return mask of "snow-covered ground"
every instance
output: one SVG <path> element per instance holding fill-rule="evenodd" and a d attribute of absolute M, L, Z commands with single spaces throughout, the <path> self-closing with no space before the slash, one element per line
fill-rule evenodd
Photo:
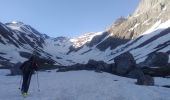
<path fill-rule="evenodd" d="M 97 73 L 93 71 L 79 71 L 61 72 L 57 72 L 54 70 L 50 72 L 39 72 L 40 90 L 40 92 L 38 92 L 37 80 L 37 76 L 33 75 L 28 97 L 24 99 L 25 100 L 170 100 L 170 88 L 167 88 L 161 87 L 158 85 L 170 85 L 170 79 L 162 78 L 155 78 L 155 81 L 157 86 L 143 86 L 135 85 L 136 80 L 117 76 L 106 73 Z M 18 90 L 20 83 L 20 76 L 6 76 L 6 74 L 10 74 L 8 70 L 0 70 L 0 100 L 23 100 L 22 96 L 21 95 L 19 89 Z"/>

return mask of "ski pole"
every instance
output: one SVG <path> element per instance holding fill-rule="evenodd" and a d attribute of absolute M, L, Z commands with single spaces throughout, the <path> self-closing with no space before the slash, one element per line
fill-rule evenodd
<path fill-rule="evenodd" d="M 22 75 L 21 75 L 19 87 L 18 89 L 21 90 L 22 79 Z"/>
<path fill-rule="evenodd" d="M 38 90 L 40 93 L 40 86 L 39 81 L 38 70 L 37 73 L 37 80 Z"/>

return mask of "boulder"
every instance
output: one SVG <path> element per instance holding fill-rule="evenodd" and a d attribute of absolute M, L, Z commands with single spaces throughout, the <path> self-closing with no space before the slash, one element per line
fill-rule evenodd
<path fill-rule="evenodd" d="M 169 76 L 170 74 L 170 66 L 166 65 L 168 66 L 164 66 L 160 67 L 162 66 L 156 67 L 146 67 L 142 68 L 143 72 L 148 75 L 155 76 L 159 77 L 157 76 L 162 77 Z"/>
<path fill-rule="evenodd" d="M 97 67 L 99 62 L 94 60 L 89 60 L 87 64 L 86 63 L 86 67 L 92 69 L 96 69 L 96 67 Z"/>
<path fill-rule="evenodd" d="M 137 68 L 134 69 L 128 73 L 128 77 L 131 78 L 138 79 L 139 77 L 143 77 L 144 75 L 143 71 L 141 69 Z"/>
<path fill-rule="evenodd" d="M 87 70 L 84 68 L 86 68 L 84 64 L 81 64 L 77 63 L 77 64 L 69 66 L 63 66 L 59 68 L 58 68 L 57 72 L 63 72 L 72 71 L 83 70 Z"/>
<path fill-rule="evenodd" d="M 155 52 L 157 53 L 150 54 L 143 63 L 143 65 L 148 67 L 157 66 L 166 66 L 168 63 L 169 57 L 167 53 L 161 52 Z"/>
<path fill-rule="evenodd" d="M 128 52 L 126 52 L 114 58 L 115 65 L 116 69 L 116 73 L 122 75 L 127 75 L 128 73 L 129 72 L 134 69 L 136 65 L 136 61 L 134 59 L 132 54 Z"/>
<path fill-rule="evenodd" d="M 116 68 L 115 63 L 112 63 L 111 66 L 111 72 L 112 74 L 116 74 Z"/>
<path fill-rule="evenodd" d="M 137 84 L 140 85 L 153 86 L 154 84 L 154 78 L 148 75 L 144 75 L 144 76 L 138 78 L 137 80 Z"/>
<path fill-rule="evenodd" d="M 13 66 L 10 68 L 10 69 L 11 74 L 9 75 L 21 75 L 22 73 L 20 69 L 20 67 L 22 64 L 23 63 L 19 62 L 17 63 Z"/>
<path fill-rule="evenodd" d="M 108 64 L 103 61 L 101 61 L 89 60 L 87 64 L 77 64 L 69 66 L 64 66 L 58 69 L 57 72 L 64 72 L 69 71 L 84 70 L 95 70 L 97 72 L 101 72 L 102 71 L 111 73 L 112 71 L 113 64 Z"/>
<path fill-rule="evenodd" d="M 89 60 L 87 64 L 86 65 L 87 68 L 91 68 L 93 71 L 93 69 L 97 71 L 101 71 L 110 72 L 111 74 L 112 70 L 111 72 L 112 68 L 112 64 L 108 64 L 103 61 L 101 61 Z"/>

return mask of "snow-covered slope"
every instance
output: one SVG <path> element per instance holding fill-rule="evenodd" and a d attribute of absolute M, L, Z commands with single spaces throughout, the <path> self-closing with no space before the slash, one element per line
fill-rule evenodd
<path fill-rule="evenodd" d="M 149 54 L 156 52 L 167 52 L 170 56 L 170 39 L 169 41 L 170 33 L 169 29 L 170 25 L 169 16 L 170 6 L 170 2 L 166 0 L 142 0 L 137 9 L 133 15 L 126 18 L 122 18 L 118 19 L 118 24 L 114 23 L 110 28 L 105 31 L 101 32 L 93 32 L 85 34 L 77 38 L 70 39 L 62 37 L 53 38 L 39 32 L 30 26 L 23 23 L 14 21 L 10 23 L 5 23 L 7 24 L 0 23 L 0 46 L 3 48 L 0 48 L 0 65 L 5 65 L 7 66 L 20 61 L 22 62 L 27 59 L 34 49 L 34 47 L 38 46 L 38 52 L 41 57 L 52 60 L 57 64 L 64 65 L 73 65 L 79 63 L 85 64 L 91 59 L 97 60 L 97 61 L 101 60 L 107 63 L 114 63 L 113 59 L 118 55 L 127 51 L 131 52 L 137 61 L 137 63 L 144 61 Z M 146 7 L 148 9 L 141 10 Z"/>
<path fill-rule="evenodd" d="M 63 38 L 52 38 L 46 35 L 39 32 L 33 28 L 29 25 L 27 25 L 21 22 L 10 22 L 12 23 L 8 23 L 4 24 L 0 23 L 0 46 L 3 48 L 0 48 L 0 64 L 3 65 L 9 66 L 14 63 L 21 62 L 22 62 L 31 56 L 28 56 L 35 50 L 37 51 L 39 56 L 46 59 L 51 60 L 52 60 L 58 64 L 57 59 L 62 57 L 65 52 L 68 52 L 68 49 L 71 44 L 71 42 L 69 42 L 69 39 Z M 58 57 L 55 56 L 57 55 Z M 36 46 L 36 50 L 35 48 Z"/>
<path fill-rule="evenodd" d="M 74 39 L 68 39 L 64 37 L 52 38 L 40 33 L 31 27 L 20 22 L 21 23 L 15 23 L 7 24 L 7 26 L 3 24 L 1 26 L 1 39 L 0 37 L 1 42 L 0 44 L 2 48 L 0 48 L 1 50 L 0 54 L 1 58 L 1 62 L 4 63 L 9 61 L 12 63 L 16 63 L 19 61 L 23 61 L 27 59 L 23 57 L 21 53 L 31 53 L 35 45 L 38 45 L 41 56 L 46 57 L 52 59 L 58 63 L 58 64 L 65 65 L 73 65 L 79 63 L 80 63 L 84 64 L 88 62 L 88 60 L 93 59 L 98 61 L 100 60 L 104 61 L 108 63 L 114 63 L 113 58 L 122 53 L 129 51 L 131 52 L 137 61 L 137 63 L 144 61 L 149 54 L 160 51 L 161 52 L 166 52 L 170 55 L 170 38 L 169 40 L 170 34 L 170 29 L 169 31 L 170 24 L 170 20 L 163 22 L 159 20 L 148 30 L 139 36 L 122 45 L 121 45 L 114 49 L 113 50 L 112 45 L 115 45 L 114 41 L 112 44 L 112 41 L 116 38 L 110 38 L 113 36 L 107 32 L 101 32 L 90 35 L 85 35 L 83 40 L 81 37 L 82 42 L 80 44 L 83 43 L 79 48 L 73 47 L 79 45 L 78 40 L 79 42 L 78 38 L 73 40 Z M 73 50 L 72 51 L 71 47 L 77 48 Z M 107 48 L 102 50 L 100 48 Z M 107 40 L 111 39 L 111 41 Z"/>
<path fill-rule="evenodd" d="M 148 30 L 142 34 L 137 38 L 132 40 L 125 44 L 121 46 L 116 48 L 116 49 L 111 52 L 112 55 L 113 53 L 113 57 L 114 57 L 124 52 L 129 51 L 132 53 L 138 63 L 144 61 L 149 54 L 156 52 L 165 52 L 169 54 L 170 56 L 170 20 L 169 20 L 164 23 L 161 24 L 161 21 L 159 21 Z"/>
<path fill-rule="evenodd" d="M 98 73 L 91 71 L 80 71 L 62 72 L 58 72 L 57 74 L 55 70 L 51 72 L 39 72 L 40 92 L 38 92 L 37 80 L 36 73 L 32 78 L 28 97 L 24 99 L 24 100 L 170 100 L 170 96 L 169 88 L 162 87 L 160 86 L 166 85 L 170 85 L 170 80 L 165 78 L 155 78 L 155 82 L 156 86 L 140 86 L 135 84 L 136 80 L 134 79 L 130 79 L 113 75 L 106 73 Z M 20 93 L 20 90 L 18 89 L 20 85 L 20 76 L 6 76 L 4 75 L 9 74 L 9 71 L 5 70 L 0 70 L 0 100 L 23 100 L 23 99 L 23 98 Z"/>
<path fill-rule="evenodd" d="M 169 30 L 170 24 L 170 20 L 164 23 L 161 23 L 161 19 L 160 21 L 156 22 L 151 28 L 142 34 L 138 37 L 130 41 L 123 45 L 121 45 L 114 49 L 108 48 L 104 51 L 99 50 L 97 47 L 98 44 L 100 44 L 100 41 L 99 43 L 94 45 L 91 47 L 87 46 L 89 45 L 84 45 L 80 50 L 72 52 L 66 57 L 75 63 L 86 63 L 91 59 L 98 60 L 102 60 L 108 63 L 114 63 L 113 58 L 127 51 L 130 51 L 133 55 L 137 61 L 137 63 L 144 61 L 149 54 L 156 52 L 168 52 L 166 53 L 170 54 L 170 28 Z M 108 35 L 107 37 L 103 38 L 102 42 L 103 41 L 111 36 Z"/>

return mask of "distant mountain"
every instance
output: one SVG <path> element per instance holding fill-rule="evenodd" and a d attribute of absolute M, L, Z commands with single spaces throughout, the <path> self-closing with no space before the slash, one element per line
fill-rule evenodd
<path fill-rule="evenodd" d="M 102 32 L 95 32 L 87 33 L 77 38 L 69 39 L 65 37 L 61 37 L 53 38 L 39 32 L 35 29 L 30 26 L 23 23 L 14 21 L 14 22 L 4 24 L 0 22 L 0 64 L 2 65 L 9 66 L 20 61 L 21 62 L 29 58 L 36 46 L 36 50 L 39 56 L 44 59 L 49 63 L 60 65 L 73 65 L 78 63 L 85 64 L 91 59 L 98 61 L 100 60 L 109 63 L 114 63 L 114 57 L 127 51 L 131 52 L 137 61 L 137 63 L 144 61 L 148 55 L 158 51 L 165 52 L 170 55 L 170 41 L 169 37 L 170 33 L 170 14 L 169 16 L 170 8 L 170 0 L 141 0 L 138 7 L 133 14 L 127 17 L 121 17 L 116 20 L 109 28 Z"/>
<path fill-rule="evenodd" d="M 73 39 L 71 39 L 71 42 L 73 42 L 73 46 L 76 48 L 80 47 L 87 43 L 88 42 L 90 42 L 94 37 L 102 34 L 102 32 L 89 32 L 91 33 L 87 33 L 83 35 Z"/>
<path fill-rule="evenodd" d="M 49 60 L 53 61 L 53 63 L 57 63 L 56 59 L 52 54 L 54 53 L 49 53 L 51 47 L 54 51 L 56 48 L 55 48 L 56 46 L 58 50 L 59 49 L 58 47 L 59 43 L 58 42 L 62 43 L 61 38 L 59 41 L 59 38 L 52 38 L 44 34 L 42 34 L 30 26 L 25 24 L 21 22 L 10 22 L 12 23 L 8 23 L 4 24 L 0 23 L 0 44 L 1 48 L 0 55 L 0 61 L 1 65 L 10 65 L 14 63 L 21 62 L 29 58 L 33 51 L 36 51 L 38 52 L 38 54 L 41 58 L 45 58 Z M 36 46 L 36 50 L 35 49 Z M 47 49 L 48 47 L 48 51 Z M 62 46 L 63 48 L 63 45 Z"/>

